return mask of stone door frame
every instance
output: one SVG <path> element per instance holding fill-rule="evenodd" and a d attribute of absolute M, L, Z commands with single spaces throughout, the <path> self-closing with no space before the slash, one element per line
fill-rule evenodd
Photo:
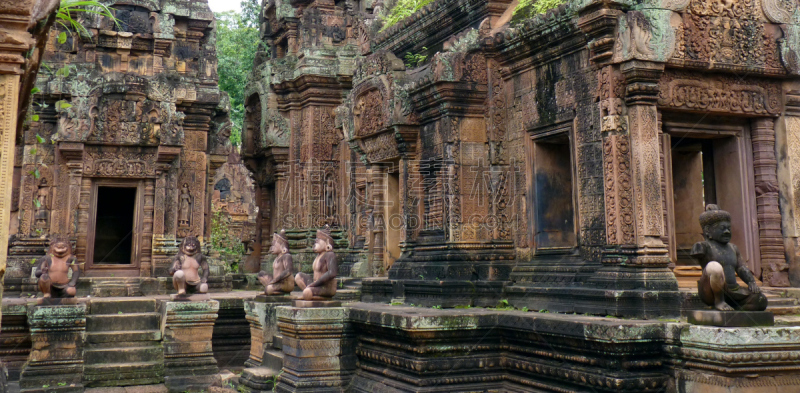
<path fill-rule="evenodd" d="M 578 183 L 574 180 L 578 179 L 577 166 L 577 149 L 575 141 L 575 134 L 574 119 L 564 122 L 534 130 L 528 130 L 528 134 L 525 140 L 526 158 L 525 163 L 527 199 L 527 203 L 531 208 L 527 209 L 528 231 L 528 242 L 535 254 L 540 253 L 555 254 L 571 254 L 581 246 L 580 227 L 580 219 L 578 205 L 579 196 Z M 535 148 L 534 144 L 538 141 L 554 137 L 565 134 L 569 140 L 570 159 L 572 179 L 573 229 L 576 241 L 573 247 L 553 249 L 539 249 L 536 240 L 536 197 L 534 181 L 534 172 L 535 159 L 534 154 Z"/>
<path fill-rule="evenodd" d="M 139 276 L 139 267 L 141 263 L 141 234 L 143 226 L 144 189 L 145 185 L 144 179 L 116 179 L 92 178 L 89 200 L 89 220 L 87 224 L 88 228 L 86 237 L 85 272 L 87 276 L 108 276 L 112 275 L 122 277 L 134 277 Z M 99 186 L 108 187 L 136 188 L 136 194 L 134 208 L 134 227 L 132 236 L 131 257 L 131 264 L 125 265 L 94 265 L 94 245 L 95 237 L 98 190 Z"/>
<path fill-rule="evenodd" d="M 673 138 L 711 138 L 712 136 L 737 138 L 739 164 L 740 174 L 744 176 L 743 182 L 742 201 L 744 211 L 738 212 L 730 206 L 719 206 L 723 209 L 730 211 L 732 215 L 743 214 L 738 219 L 734 216 L 734 231 L 743 231 L 744 244 L 736 244 L 747 264 L 757 278 L 761 276 L 761 258 L 758 215 L 756 206 L 755 179 L 753 168 L 753 155 L 751 131 L 751 117 L 715 116 L 708 119 L 704 117 L 699 120 L 689 117 L 684 119 L 685 114 L 680 112 L 662 112 L 662 130 L 664 134 L 668 134 Z M 668 205 L 667 215 L 669 222 L 666 228 L 669 240 L 668 246 L 672 257 L 675 244 L 674 206 Z M 671 186 L 672 169 L 668 173 L 664 167 L 664 177 Z M 671 152 L 671 148 L 664 149 L 665 153 Z M 721 117 L 724 122 L 714 122 Z M 666 195 L 671 195 L 671 189 Z"/>

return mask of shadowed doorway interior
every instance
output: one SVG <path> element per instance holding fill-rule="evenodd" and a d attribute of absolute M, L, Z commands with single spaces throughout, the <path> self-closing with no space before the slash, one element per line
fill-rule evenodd
<path fill-rule="evenodd" d="M 97 265 L 104 264 L 116 265 L 125 264 L 131 264 L 136 197 L 137 189 L 126 187 L 98 187 L 96 211 L 95 232 L 93 255 L 93 264 Z"/>

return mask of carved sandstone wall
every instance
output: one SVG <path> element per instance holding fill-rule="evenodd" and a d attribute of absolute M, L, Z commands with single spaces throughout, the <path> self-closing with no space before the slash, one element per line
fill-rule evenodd
<path fill-rule="evenodd" d="M 207 236 L 206 214 L 215 167 L 211 163 L 229 152 L 227 116 L 227 97 L 217 88 L 217 81 L 213 14 L 205 2 L 179 1 L 145 1 L 123 2 L 106 1 L 121 22 L 117 25 L 95 14 L 80 14 L 80 22 L 88 29 L 89 35 L 67 32 L 67 41 L 59 42 L 60 28 L 51 32 L 45 48 L 46 67 L 37 80 L 32 109 L 21 140 L 23 154 L 18 173 L 20 177 L 17 240 L 46 237 L 51 234 L 65 234 L 76 240 L 78 258 L 89 270 L 102 268 L 91 264 L 98 186 L 120 186 L 136 188 L 133 254 L 129 275 L 152 276 L 161 274 L 168 255 L 161 252 L 183 236 Z"/>

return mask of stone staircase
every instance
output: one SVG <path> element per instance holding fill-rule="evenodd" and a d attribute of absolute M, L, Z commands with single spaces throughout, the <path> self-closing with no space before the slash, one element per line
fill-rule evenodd
<path fill-rule="evenodd" d="M 362 280 L 361 278 L 341 277 L 337 277 L 337 291 L 333 299 L 345 302 L 351 302 L 360 301 L 361 297 L 361 284 Z"/>
<path fill-rule="evenodd" d="M 89 387 L 124 386 L 156 384 L 164 382 L 164 366 L 160 327 L 161 317 L 156 299 L 144 298 L 95 298 L 90 301 L 87 313 L 86 342 L 84 349 L 84 386 Z"/>
<path fill-rule="evenodd" d="M 91 297 L 134 297 L 143 295 L 140 288 L 141 280 L 139 277 L 121 277 L 117 278 L 109 277 L 90 277 L 84 280 L 89 283 L 79 282 L 79 291 L 82 284 L 89 285 Z"/>
<path fill-rule="evenodd" d="M 767 311 L 771 311 L 776 317 L 776 322 L 779 317 L 797 315 L 798 322 L 800 322 L 800 291 L 792 291 L 795 289 L 762 287 L 762 292 L 768 297 L 768 306 Z M 683 299 L 682 312 L 686 312 L 687 310 L 704 309 L 708 307 L 702 303 L 698 297 L 696 289 L 682 288 L 681 291 Z"/>
<path fill-rule="evenodd" d="M 279 376 L 283 367 L 283 363 L 284 355 L 282 347 L 283 336 L 277 333 L 273 338 L 271 347 L 264 350 L 262 366 L 249 368 L 244 369 L 239 379 L 240 387 L 246 391 L 252 393 L 261 393 L 272 392 L 278 376 Z"/>

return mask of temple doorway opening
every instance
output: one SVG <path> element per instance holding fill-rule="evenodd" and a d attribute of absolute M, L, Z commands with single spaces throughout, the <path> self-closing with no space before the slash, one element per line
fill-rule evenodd
<path fill-rule="evenodd" d="M 577 238 L 575 224 L 574 194 L 571 146 L 568 132 L 561 132 L 555 135 L 537 138 L 533 140 L 532 158 L 533 164 L 533 197 L 534 215 L 533 219 L 534 235 L 533 241 L 538 251 L 570 250 L 577 245 Z"/>
<path fill-rule="evenodd" d="M 89 254 L 87 259 L 89 263 L 88 270 L 96 270 L 96 273 L 102 272 L 109 273 L 113 270 L 135 268 L 134 241 L 136 237 L 136 227 L 135 223 L 137 199 L 137 187 L 114 185 L 100 185 L 96 187 L 93 215 L 93 230 L 89 240 L 88 248 Z"/>
<path fill-rule="evenodd" d="M 681 280 L 684 274 L 693 277 L 699 274 L 699 268 L 690 256 L 692 246 L 703 239 L 702 230 L 697 219 L 708 204 L 716 204 L 732 213 L 733 243 L 737 245 L 752 271 L 760 272 L 756 209 L 754 197 L 752 154 L 749 127 L 746 122 L 734 122 L 716 119 L 700 121 L 665 121 L 663 145 L 669 149 L 664 152 L 667 187 L 667 229 L 670 257 L 680 284 L 694 285 L 693 279 Z"/>

